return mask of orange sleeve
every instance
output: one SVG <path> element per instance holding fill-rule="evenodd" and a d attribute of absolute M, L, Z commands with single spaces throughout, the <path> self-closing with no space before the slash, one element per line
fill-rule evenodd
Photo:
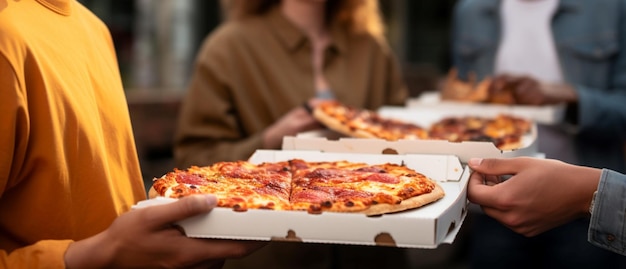
<path fill-rule="evenodd" d="M 14 185 L 18 183 L 8 179 L 15 178 L 9 174 L 13 166 L 21 166 L 23 159 L 20 148 L 25 147 L 24 142 L 19 140 L 15 134 L 23 131 L 18 123 L 17 119 L 20 109 L 23 109 L 23 100 L 24 96 L 21 96 L 22 91 L 20 87 L 21 83 L 16 77 L 13 69 L 4 56 L 0 54 L 0 88 L 4 89 L 0 94 L 0 98 L 2 105 L 0 105 L 0 122 L 3 122 L 10 128 L 0 133 L 0 151 L 5 153 L 0 156 L 0 191 L 1 198 L 7 185 Z M 0 249 L 0 268 L 65 268 L 64 259 L 64 254 L 72 240 L 47 240 L 40 241 L 32 245 L 16 249 L 9 253 L 4 249 Z"/>
<path fill-rule="evenodd" d="M 5 250 L 0 250 L 0 268 L 65 268 L 64 255 L 68 247 L 73 241 L 71 240 L 44 240 L 32 245 L 14 250 L 9 255 Z"/>

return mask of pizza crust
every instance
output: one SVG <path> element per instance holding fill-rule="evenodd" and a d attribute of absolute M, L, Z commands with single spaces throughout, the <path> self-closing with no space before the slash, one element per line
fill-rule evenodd
<path fill-rule="evenodd" d="M 351 137 L 360 138 L 379 138 L 372 134 L 359 129 L 352 129 L 347 125 L 336 118 L 329 115 L 325 113 L 319 109 L 315 109 L 313 112 L 313 116 L 325 126 L 332 130 Z"/>
<path fill-rule="evenodd" d="M 339 133 L 350 137 L 359 138 L 383 139 L 393 141 L 403 139 L 421 139 L 427 137 L 427 131 L 422 127 L 409 122 L 393 119 L 380 117 L 377 112 L 352 108 L 330 100 L 328 103 L 319 105 L 313 110 L 313 117 L 328 128 Z"/>
<path fill-rule="evenodd" d="M 413 197 L 403 201 L 399 204 L 379 204 L 373 205 L 367 209 L 359 212 L 370 216 L 396 212 L 422 207 L 423 206 L 434 202 L 444 197 L 445 193 L 443 189 L 439 184 L 435 183 L 435 188 L 429 193 L 428 193 Z"/>
<path fill-rule="evenodd" d="M 148 192 L 148 198 L 151 199 L 155 198 L 160 197 L 160 196 L 156 190 L 155 191 L 154 187 L 150 187 L 149 191 Z"/>

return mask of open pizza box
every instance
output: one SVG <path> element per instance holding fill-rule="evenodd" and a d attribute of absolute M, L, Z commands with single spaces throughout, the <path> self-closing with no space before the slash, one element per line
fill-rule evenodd
<path fill-rule="evenodd" d="M 339 152 L 381 154 L 430 154 L 453 155 L 459 157 L 461 162 L 466 163 L 471 157 L 494 158 L 505 158 L 521 156 L 534 156 L 538 155 L 537 127 L 534 123 L 530 132 L 522 137 L 520 148 L 513 150 L 500 150 L 491 142 L 472 141 L 456 142 L 451 142 L 443 140 L 425 140 L 412 139 L 389 141 L 382 139 L 356 138 L 348 137 L 330 130 L 318 130 L 300 133 L 295 136 L 283 137 L 282 150 L 312 150 L 326 152 Z M 446 116 L 464 116 L 468 115 L 483 116 L 497 116 L 497 114 L 489 115 L 482 113 L 474 114 L 456 110 L 451 111 L 415 110 L 402 107 L 382 107 L 377 111 L 381 116 L 411 122 L 426 127 Z"/>
<path fill-rule="evenodd" d="M 488 115 L 495 115 L 499 113 L 505 113 L 530 119 L 541 124 L 557 124 L 563 121 L 565 114 L 565 105 L 560 104 L 554 105 L 533 106 L 529 105 L 514 105 L 492 104 L 464 102 L 447 100 L 442 100 L 440 93 L 436 92 L 424 92 L 418 97 L 407 100 L 406 104 L 406 108 L 412 109 L 436 111 L 447 112 L 461 111 L 465 113 Z"/>
<path fill-rule="evenodd" d="M 329 153 L 317 151 L 269 150 L 259 150 L 249 158 L 251 163 L 282 161 L 298 158 L 308 161 L 334 161 L 345 160 L 372 164 L 391 163 L 403 164 L 436 180 L 445 191 L 445 195 L 442 199 L 422 207 L 401 212 L 369 217 L 363 214 L 326 212 L 319 214 L 312 214 L 302 211 L 280 211 L 257 209 L 252 209 L 245 212 L 236 212 L 228 208 L 216 208 L 207 214 L 187 219 L 178 223 L 189 237 L 251 240 L 272 241 L 287 241 L 311 243 L 327 243 L 389 246 L 415 248 L 435 248 L 442 244 L 453 242 L 466 216 L 468 205 L 466 189 L 470 171 L 468 167 L 463 165 L 456 156 L 444 155 L 426 155 L 410 154 L 404 155 L 337 153 Z M 163 198 L 155 198 L 139 202 L 134 208 L 138 208 L 172 202 L 175 199 Z"/>

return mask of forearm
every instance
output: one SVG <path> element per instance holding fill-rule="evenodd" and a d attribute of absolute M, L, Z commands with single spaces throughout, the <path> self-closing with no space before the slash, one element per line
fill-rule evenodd
<path fill-rule="evenodd" d="M 115 244 L 104 244 L 97 242 L 104 239 L 106 237 L 101 233 L 89 238 L 71 243 L 68 247 L 64 257 L 65 263 L 65 268 L 69 269 L 92 268 L 109 268 L 111 267 L 109 263 L 110 259 L 113 255 Z"/>
<path fill-rule="evenodd" d="M 569 171 L 572 173 L 564 178 L 570 182 L 566 183 L 569 184 L 568 189 L 578 190 L 574 193 L 571 193 L 574 199 L 572 205 L 577 207 L 579 217 L 590 217 L 590 210 L 589 210 L 593 200 L 594 192 L 598 189 L 599 183 L 602 173 L 600 169 L 590 167 L 565 164 L 575 169 Z"/>

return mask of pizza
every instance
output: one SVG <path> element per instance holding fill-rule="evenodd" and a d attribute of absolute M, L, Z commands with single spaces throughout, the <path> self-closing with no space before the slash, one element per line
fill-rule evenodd
<path fill-rule="evenodd" d="M 521 148 L 523 144 L 522 140 L 525 134 L 531 131 L 532 125 L 530 121 L 522 118 L 509 115 L 501 114 L 495 117 L 463 116 L 453 116 L 445 117 L 432 124 L 429 130 L 429 138 L 447 140 L 452 142 L 473 141 L 486 141 L 491 142 L 498 148 L 502 150 L 509 150 Z"/>
<path fill-rule="evenodd" d="M 388 163 L 372 165 L 358 162 L 338 161 L 310 162 L 299 159 L 292 159 L 287 161 L 271 162 L 256 164 L 245 161 L 220 162 L 204 167 L 193 166 L 185 170 L 175 169 L 159 178 L 155 178 L 150 192 L 151 197 L 162 197 L 179 198 L 195 194 L 209 193 L 218 196 L 218 207 L 226 207 L 238 211 L 246 211 L 250 209 L 291 210 L 307 211 L 312 214 L 319 214 L 323 212 L 335 212 L 358 213 L 369 215 L 377 215 L 417 208 L 441 199 L 444 195 L 444 191 L 434 180 L 403 165 Z"/>
<path fill-rule="evenodd" d="M 494 117 L 466 116 L 448 116 L 426 127 L 401 120 L 383 117 L 374 111 L 354 108 L 333 100 L 320 103 L 313 110 L 313 116 L 324 125 L 330 129 L 347 136 L 359 138 L 377 138 L 392 141 L 403 139 L 424 139 L 447 140 L 452 142 L 473 141 L 486 141 L 493 142 L 496 147 L 502 150 L 508 150 L 520 148 L 523 144 L 522 138 L 531 131 L 532 122 L 527 119 L 506 114 L 501 114 Z"/>
<path fill-rule="evenodd" d="M 313 116 L 327 127 L 331 129 L 350 136 L 360 138 L 379 138 L 393 141 L 401 139 L 420 139 L 427 138 L 428 134 L 426 129 L 418 125 L 394 119 L 384 118 L 374 111 L 363 109 L 359 109 L 341 103 L 337 101 L 332 100 L 322 102 L 316 105 L 313 111 Z"/>

